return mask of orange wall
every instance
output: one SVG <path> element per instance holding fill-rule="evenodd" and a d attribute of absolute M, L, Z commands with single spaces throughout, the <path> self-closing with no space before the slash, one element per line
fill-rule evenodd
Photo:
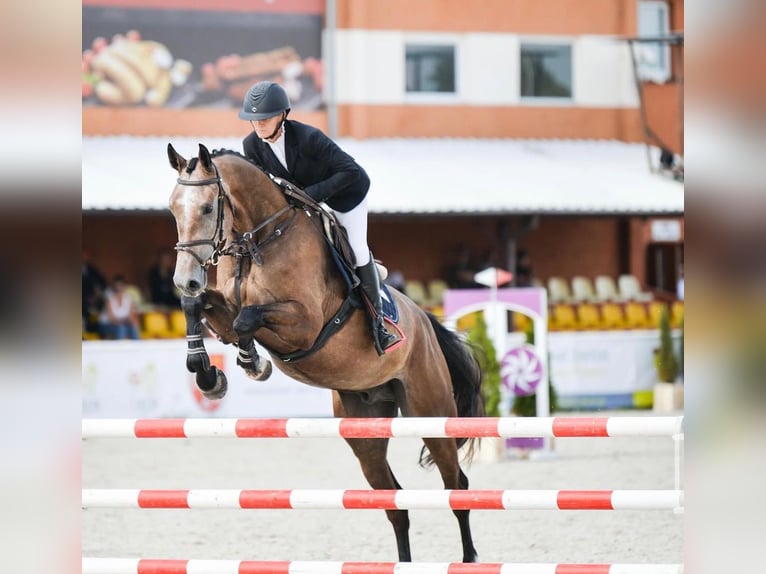
<path fill-rule="evenodd" d="M 632 34 L 636 26 L 635 0 L 474 0 L 416 0 L 415 4 L 410 0 L 339 0 L 337 6 L 337 28 L 354 29 L 463 32 L 467 30 L 478 32 L 510 32 L 544 34 Z"/>
<path fill-rule="evenodd" d="M 448 137 L 614 139 L 634 142 L 643 141 L 639 110 L 633 109 L 555 107 L 445 106 L 343 105 L 339 107 L 338 128 L 339 136 L 362 139 L 381 137 Z"/>
<path fill-rule="evenodd" d="M 142 136 L 159 135 L 228 137 L 245 136 L 250 132 L 249 123 L 238 118 L 238 109 L 162 109 L 115 107 L 87 107 L 82 109 L 82 134 L 88 136 L 112 135 L 116 134 Z M 315 126 L 327 132 L 327 112 L 311 112 L 291 111 L 289 117 Z"/>

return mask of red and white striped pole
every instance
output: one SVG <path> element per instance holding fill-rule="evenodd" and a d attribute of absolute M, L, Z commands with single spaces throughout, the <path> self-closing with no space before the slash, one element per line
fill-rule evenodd
<path fill-rule="evenodd" d="M 381 563 L 357 562 L 262 561 L 214 560 L 169 560 L 102 558 L 82 558 L 82 574 L 683 574 L 683 566 L 679 564 L 537 564 L 481 563 L 468 564 L 458 563 Z"/>
<path fill-rule="evenodd" d="M 198 509 L 368 509 L 403 510 L 407 509 L 480 510 L 677 510 L 683 506 L 683 491 L 667 490 L 312 490 L 306 489 L 284 490 L 202 490 L 83 489 L 82 494 L 82 508 Z"/>
<path fill-rule="evenodd" d="M 315 419 L 302 418 L 270 419 L 83 419 L 82 424 L 82 438 L 183 438 L 204 437 L 237 438 L 380 438 L 411 437 L 439 438 L 458 437 L 478 438 L 483 437 L 671 437 L 683 434 L 683 416 L 671 417 L 488 417 L 466 418 L 425 417 L 417 418 L 337 418 Z"/>

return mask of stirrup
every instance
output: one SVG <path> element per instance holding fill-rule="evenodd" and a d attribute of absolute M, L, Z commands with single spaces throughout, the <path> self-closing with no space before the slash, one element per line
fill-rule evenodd
<path fill-rule="evenodd" d="M 397 344 L 401 342 L 400 338 L 394 334 L 388 332 L 382 318 L 374 323 L 373 330 L 373 338 L 376 351 L 380 357 L 384 355 L 398 346 Z"/>

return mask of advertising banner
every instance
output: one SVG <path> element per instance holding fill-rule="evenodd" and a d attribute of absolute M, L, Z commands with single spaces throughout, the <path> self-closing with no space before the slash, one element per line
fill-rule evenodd
<path fill-rule="evenodd" d="M 651 407 L 653 385 L 657 380 L 656 371 L 653 360 L 654 350 L 659 344 L 659 334 L 655 329 L 641 331 L 557 332 L 548 334 L 552 382 L 557 391 L 560 408 L 582 410 L 616 408 Z M 675 333 L 674 339 L 678 345 L 679 335 Z"/>
<path fill-rule="evenodd" d="M 321 36 L 325 8 L 324 0 L 281 0 L 277 2 L 260 0 L 83 0 L 82 25 L 82 101 L 84 107 L 189 108 L 239 108 L 248 88 L 257 81 L 268 80 L 282 84 L 288 93 L 294 110 L 315 110 L 322 106 L 322 69 Z"/>
<path fill-rule="evenodd" d="M 87 341 L 82 343 L 82 416 L 86 418 L 168 418 L 206 417 L 243 418 L 332 417 L 331 391 L 324 389 L 314 388 L 293 380 L 274 368 L 273 374 L 265 381 L 253 381 L 236 364 L 237 349 L 212 339 L 204 341 L 212 364 L 224 370 L 228 379 L 228 392 L 221 401 L 211 401 L 202 396 L 196 386 L 194 376 L 185 368 L 186 342 L 182 339 L 162 341 Z"/>

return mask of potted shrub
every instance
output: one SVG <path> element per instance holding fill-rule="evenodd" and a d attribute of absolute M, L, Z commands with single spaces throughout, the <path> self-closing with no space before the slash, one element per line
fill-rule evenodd
<path fill-rule="evenodd" d="M 660 345 L 654 352 L 654 361 L 657 377 L 657 381 L 654 387 L 653 398 L 653 407 L 655 411 L 665 412 L 683 409 L 683 386 L 678 379 L 680 363 L 676 356 L 673 344 L 668 310 L 666 305 L 662 310 L 659 323 Z"/>

